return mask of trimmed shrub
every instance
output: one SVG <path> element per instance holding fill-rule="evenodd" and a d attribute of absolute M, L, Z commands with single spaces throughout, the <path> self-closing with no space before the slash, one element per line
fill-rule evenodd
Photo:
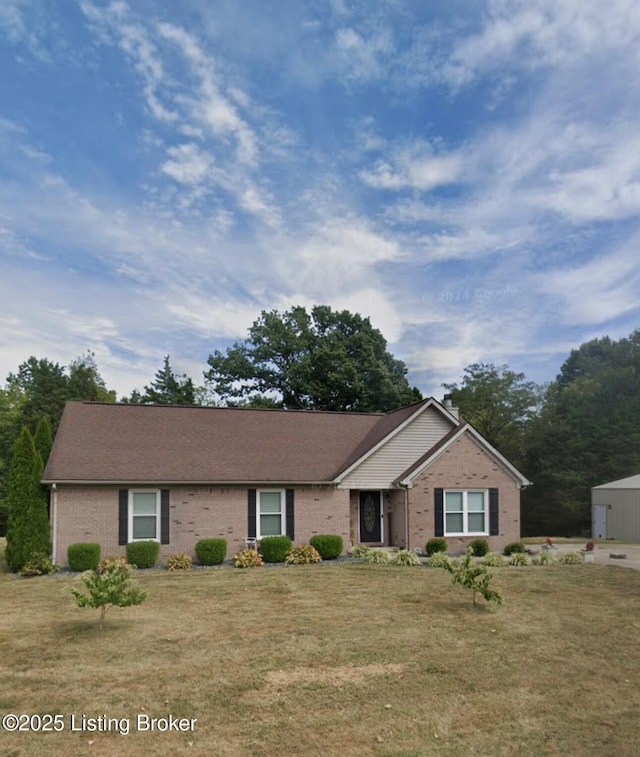
<path fill-rule="evenodd" d="M 203 539 L 198 541 L 195 546 L 195 551 L 198 561 L 203 565 L 219 565 L 225 560 L 227 551 L 227 541 L 222 538 L 212 538 L 208 539 Z"/>
<path fill-rule="evenodd" d="M 516 541 L 518 542 L 513 542 L 506 545 L 503 550 L 504 554 L 508 556 L 517 553 L 526 553 L 525 547 L 522 541 Z"/>
<path fill-rule="evenodd" d="M 166 567 L 169 572 L 183 571 L 189 571 L 192 567 L 192 558 L 185 553 L 178 553 L 170 556 L 167 560 Z"/>
<path fill-rule="evenodd" d="M 48 575 L 56 572 L 60 569 L 58 565 L 53 563 L 52 562 L 49 556 L 41 552 L 36 552 L 31 555 L 20 571 L 20 575 L 27 577 L 30 577 L 44 575 Z"/>
<path fill-rule="evenodd" d="M 260 551 L 265 562 L 272 563 L 277 563 L 284 562 L 292 547 L 292 541 L 290 537 L 285 535 L 281 536 L 268 536 L 261 539 L 260 544 Z"/>
<path fill-rule="evenodd" d="M 414 551 L 406 549 L 402 549 L 396 554 L 392 561 L 393 565 L 404 566 L 417 566 L 420 564 L 420 560 Z"/>
<path fill-rule="evenodd" d="M 289 565 L 297 565 L 318 563 L 322 561 L 322 557 L 315 547 L 308 545 L 304 545 L 302 546 L 294 547 L 286 557 L 286 563 Z"/>
<path fill-rule="evenodd" d="M 129 564 L 141 569 L 152 568 L 157 564 L 160 552 L 160 543 L 153 540 L 143 540 L 141 541 L 131 542 L 126 546 L 127 560 Z"/>
<path fill-rule="evenodd" d="M 318 552 L 321 556 L 323 560 L 334 560 L 342 554 L 343 546 L 343 541 L 342 536 L 331 534 L 317 534 L 310 539 L 310 543 Z"/>
<path fill-rule="evenodd" d="M 261 554 L 257 551 L 253 549 L 245 549 L 234 556 L 232 561 L 235 567 L 239 568 L 262 567 L 264 564 Z"/>
<path fill-rule="evenodd" d="M 510 557 L 509 564 L 511 566 L 526 566 L 530 564 L 530 558 L 526 553 L 522 552 L 513 552 Z"/>
<path fill-rule="evenodd" d="M 483 538 L 478 538 L 473 540 L 468 544 L 468 548 L 470 548 L 473 556 L 478 557 L 483 557 L 489 553 L 489 545 L 487 540 Z"/>
<path fill-rule="evenodd" d="M 96 570 L 100 562 L 100 557 L 101 549 L 99 543 L 77 543 L 69 545 L 67 552 L 68 563 L 71 570 L 79 572 L 83 572 L 87 570 Z"/>
<path fill-rule="evenodd" d="M 485 556 L 483 560 L 483 564 L 489 567 L 504 567 L 509 563 L 504 556 L 497 552 L 491 552 Z"/>
<path fill-rule="evenodd" d="M 434 537 L 427 541 L 425 550 L 428 557 L 430 557 L 436 553 L 441 552 L 446 553 L 448 548 L 447 542 L 444 538 L 440 537 Z"/>

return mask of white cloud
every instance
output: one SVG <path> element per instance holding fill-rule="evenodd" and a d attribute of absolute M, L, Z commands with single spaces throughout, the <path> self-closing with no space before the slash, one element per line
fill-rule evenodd
<path fill-rule="evenodd" d="M 211 176 L 215 164 L 212 156 L 204 152 L 194 142 L 170 147 L 166 150 L 169 158 L 161 167 L 162 171 L 178 182 L 187 185 L 196 185 L 201 183 Z"/>
<path fill-rule="evenodd" d="M 482 30 L 461 39 L 457 42 L 443 71 L 446 79 L 455 86 L 467 85 L 483 74 L 501 71 L 502 67 L 530 70 L 541 67 L 566 66 L 584 62 L 586 58 L 596 59 L 610 51 L 616 52 L 623 48 L 636 49 L 632 59 L 636 68 L 640 62 L 640 18 L 635 0 L 612 0 L 604 7 L 599 0 L 531 0 L 525 4 L 515 0 L 494 0 L 488 4 L 490 10 Z"/>

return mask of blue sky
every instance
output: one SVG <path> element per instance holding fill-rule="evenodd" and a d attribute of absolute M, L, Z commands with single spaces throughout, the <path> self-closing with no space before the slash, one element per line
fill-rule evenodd
<path fill-rule="evenodd" d="M 459 381 L 465 366 L 476 361 L 506 364 L 537 382 L 552 380 L 571 349 L 596 336 L 623 337 L 640 325 L 640 14 L 636 0 L 430 0 L 310 0 L 181 0 L 180 4 L 151 1 L 2 0 L 0 14 L 0 377 L 32 354 L 65 363 L 92 349 L 108 386 L 124 394 L 149 382 L 168 353 L 174 368 L 201 382 L 208 355 L 242 338 L 261 310 L 325 304 L 367 315 L 388 340 L 391 352 L 408 364 L 410 381 L 427 394 L 442 395 L 441 382 Z"/>

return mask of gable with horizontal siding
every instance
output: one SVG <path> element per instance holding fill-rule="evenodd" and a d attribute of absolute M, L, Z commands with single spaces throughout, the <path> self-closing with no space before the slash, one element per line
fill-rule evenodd
<path fill-rule="evenodd" d="M 388 488 L 418 459 L 440 441 L 454 427 L 453 423 L 431 405 L 389 439 L 343 478 L 339 486 L 343 488 L 359 489 Z"/>

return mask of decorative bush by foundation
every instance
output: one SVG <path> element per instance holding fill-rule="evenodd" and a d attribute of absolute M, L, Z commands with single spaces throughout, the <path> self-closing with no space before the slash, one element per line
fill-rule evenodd
<path fill-rule="evenodd" d="M 555 556 L 551 552 L 547 551 L 541 551 L 540 554 L 533 557 L 532 562 L 534 565 L 538 565 L 545 566 L 555 564 L 556 560 Z"/>
<path fill-rule="evenodd" d="M 48 575 L 56 572 L 60 569 L 58 565 L 53 563 L 48 555 L 42 552 L 36 552 L 31 554 L 27 561 L 22 568 L 20 572 L 21 576 L 30 577 L 44 575 Z"/>
<path fill-rule="evenodd" d="M 390 560 L 390 555 L 386 550 L 382 549 L 371 549 L 368 553 L 364 555 L 365 562 L 376 564 L 389 564 Z"/>
<path fill-rule="evenodd" d="M 124 568 L 127 564 L 126 558 L 117 556 L 105 556 L 100 562 L 97 568 L 97 572 L 101 574 L 114 565 L 119 568 Z"/>
<path fill-rule="evenodd" d="M 351 556 L 357 559 L 363 559 L 373 550 L 369 547 L 361 544 L 357 544 L 352 547 L 350 551 Z"/>
<path fill-rule="evenodd" d="M 100 555 L 101 549 L 99 544 L 95 543 L 76 543 L 69 545 L 67 552 L 68 563 L 71 570 L 79 572 L 83 572 L 87 570 L 96 570 L 100 562 Z"/>
<path fill-rule="evenodd" d="M 562 565 L 575 565 L 584 563 L 583 555 L 579 552 L 568 552 L 559 555 L 558 559 L 558 563 Z"/>
<path fill-rule="evenodd" d="M 497 552 L 489 552 L 482 561 L 484 565 L 491 567 L 502 567 L 507 566 L 508 562 L 504 556 Z"/>
<path fill-rule="evenodd" d="M 322 558 L 316 548 L 310 545 L 304 545 L 302 546 L 294 547 L 289 553 L 286 558 L 286 563 L 289 565 L 297 565 L 318 563 L 322 561 Z"/>
<path fill-rule="evenodd" d="M 220 564 L 225 560 L 227 551 L 227 541 L 222 538 L 212 538 L 210 539 L 203 539 L 198 541 L 195 546 L 195 552 L 199 562 L 203 565 L 216 565 Z"/>
<path fill-rule="evenodd" d="M 277 563 L 284 562 L 292 547 L 292 541 L 290 536 L 268 536 L 261 539 L 260 544 L 260 551 L 265 562 L 272 563 Z"/>
<path fill-rule="evenodd" d="M 472 555 L 476 557 L 483 557 L 488 554 L 489 550 L 489 545 L 487 540 L 482 538 L 478 538 L 471 541 L 468 546 L 472 551 Z"/>
<path fill-rule="evenodd" d="M 451 565 L 451 561 L 446 552 L 440 551 L 435 551 L 431 556 L 428 561 L 429 567 L 438 568 L 443 568 L 447 569 Z"/>
<path fill-rule="evenodd" d="M 340 535 L 326 534 L 317 534 L 310 539 L 310 543 L 319 553 L 323 560 L 330 560 L 335 559 L 342 554 L 343 546 L 343 540 Z"/>
<path fill-rule="evenodd" d="M 264 564 L 261 554 L 257 551 L 253 549 L 246 549 L 236 554 L 233 558 L 233 565 L 238 568 L 262 567 Z"/>
<path fill-rule="evenodd" d="M 160 546 L 159 542 L 151 540 L 144 540 L 127 544 L 126 550 L 128 563 L 140 569 L 151 568 L 155 567 L 158 561 L 160 552 Z"/>
<path fill-rule="evenodd" d="M 192 562 L 191 557 L 184 553 L 178 553 L 170 556 L 167 560 L 166 567 L 169 572 L 183 571 L 189 571 L 192 567 Z"/>
<path fill-rule="evenodd" d="M 438 552 L 447 552 L 448 547 L 447 543 L 445 539 L 441 537 L 436 537 L 428 540 L 425 548 L 427 556 L 431 556 Z"/>
<path fill-rule="evenodd" d="M 516 541 L 518 542 L 513 542 L 506 545 L 504 549 L 504 554 L 508 556 L 517 553 L 526 553 L 525 547 L 522 541 Z"/>
<path fill-rule="evenodd" d="M 393 565 L 404 566 L 419 566 L 420 561 L 416 553 L 411 550 L 403 549 L 396 554 L 392 561 Z"/>

